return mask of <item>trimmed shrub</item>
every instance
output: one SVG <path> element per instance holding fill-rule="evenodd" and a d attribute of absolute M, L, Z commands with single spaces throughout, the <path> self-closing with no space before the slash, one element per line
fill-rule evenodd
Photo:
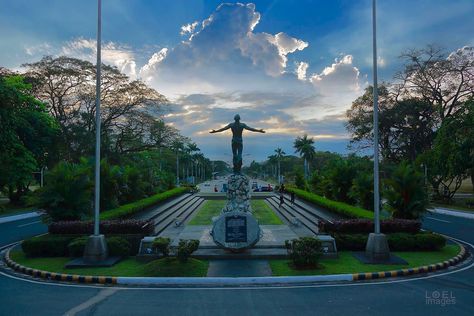
<path fill-rule="evenodd" d="M 298 189 L 294 188 L 287 188 L 287 191 L 295 193 L 298 197 L 303 199 L 311 203 L 315 204 L 328 210 L 346 217 L 351 218 L 360 218 L 373 219 L 373 212 L 357 207 L 341 202 L 334 201 L 303 190 Z"/>
<path fill-rule="evenodd" d="M 68 244 L 68 252 L 70 257 L 80 257 L 83 255 L 85 246 L 86 246 L 88 238 L 87 236 L 83 236 L 85 237 L 80 237 L 73 240 Z"/>
<path fill-rule="evenodd" d="M 114 256 L 120 256 L 125 257 L 129 256 L 131 248 L 131 246 L 129 242 L 125 239 L 120 237 L 110 237 L 106 239 L 109 253 L 109 255 Z"/>
<path fill-rule="evenodd" d="M 130 255 L 131 251 L 131 246 L 128 240 L 121 237 L 115 236 L 107 237 L 106 239 L 109 255 L 114 256 L 119 256 L 126 257 Z M 69 256 L 74 257 L 80 257 L 84 254 L 84 250 L 88 240 L 88 236 L 84 236 L 82 237 L 76 238 L 68 244 Z"/>
<path fill-rule="evenodd" d="M 185 263 L 193 252 L 197 250 L 199 246 L 199 240 L 182 240 L 182 238 L 179 242 L 177 252 L 177 258 L 180 262 Z"/>
<path fill-rule="evenodd" d="M 364 234 L 335 234 L 334 237 L 336 241 L 336 245 L 338 250 L 342 250 L 361 251 L 365 250 L 366 245 L 368 237 L 368 235 Z"/>
<path fill-rule="evenodd" d="M 100 232 L 104 234 L 136 234 L 149 235 L 153 233 L 154 229 L 151 221 L 135 220 L 109 220 L 109 221 L 100 221 Z M 61 221 L 52 223 L 48 227 L 49 234 L 93 234 L 94 224 L 92 221 Z"/>
<path fill-rule="evenodd" d="M 189 188 L 183 187 L 179 187 L 149 197 L 132 203 L 127 204 L 111 210 L 105 211 L 100 214 L 100 219 L 103 220 L 117 219 L 122 218 L 126 218 L 144 210 L 149 207 L 153 206 L 166 200 L 172 197 L 188 192 Z"/>
<path fill-rule="evenodd" d="M 420 250 L 424 250 L 433 251 L 442 249 L 446 244 L 446 238 L 438 234 L 432 233 L 426 233 L 422 234 L 417 234 L 416 237 L 416 243 Z"/>
<path fill-rule="evenodd" d="M 27 257 L 63 257 L 68 255 L 68 245 L 75 237 L 60 236 L 48 235 L 44 235 L 24 240 L 21 245 L 23 250 Z"/>
<path fill-rule="evenodd" d="M 153 249 L 161 253 L 162 253 L 163 256 L 166 257 L 169 255 L 170 249 L 170 242 L 171 242 L 170 238 L 158 237 L 159 238 L 155 238 L 151 245 Z"/>
<path fill-rule="evenodd" d="M 318 261 L 321 256 L 321 242 L 319 239 L 312 237 L 302 237 L 298 239 L 288 240 L 285 241 L 285 245 L 289 256 L 293 263 L 297 267 L 313 267 L 317 266 Z"/>
<path fill-rule="evenodd" d="M 442 236 L 437 234 L 424 232 L 415 234 L 401 233 L 388 234 L 387 237 L 389 246 L 391 251 L 436 251 L 442 249 L 446 244 L 446 239 Z M 365 250 L 368 237 L 366 234 L 335 234 L 334 236 L 338 250 L 342 250 L 361 251 Z"/>
<path fill-rule="evenodd" d="M 374 229 L 374 223 L 372 220 L 364 219 L 352 219 L 350 220 L 337 220 L 332 223 L 320 221 L 318 225 L 320 231 L 331 234 L 336 233 L 371 233 Z M 380 223 L 381 232 L 386 234 L 403 232 L 410 233 L 418 233 L 421 228 L 421 222 L 416 220 L 396 219 L 391 219 L 387 220 L 382 220 Z"/>

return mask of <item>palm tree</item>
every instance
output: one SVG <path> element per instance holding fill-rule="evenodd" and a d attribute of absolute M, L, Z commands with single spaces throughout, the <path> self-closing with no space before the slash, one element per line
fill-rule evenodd
<path fill-rule="evenodd" d="M 308 137 L 307 133 L 302 137 L 297 137 L 294 142 L 294 148 L 297 150 L 294 152 L 299 153 L 300 156 L 304 158 L 304 171 L 305 179 L 307 179 L 309 174 L 309 164 L 308 162 L 312 160 L 314 158 L 315 152 L 314 142 L 313 138 L 308 138 Z"/>
<path fill-rule="evenodd" d="M 200 152 L 200 150 L 197 145 L 197 144 L 193 142 L 187 144 L 187 148 L 186 149 L 187 151 L 191 157 L 190 162 L 191 160 L 191 176 L 195 175 L 194 176 L 194 180 L 196 177 L 198 172 L 194 173 L 195 158 L 195 154 L 194 153 Z"/>
<path fill-rule="evenodd" d="M 276 155 L 271 155 L 267 157 L 268 159 L 268 163 L 270 164 L 271 168 L 271 176 L 273 177 L 277 176 L 274 174 L 276 174 L 275 169 L 276 169 L 274 164 L 277 162 L 277 159 Z"/>
<path fill-rule="evenodd" d="M 275 149 L 276 156 L 278 164 L 278 183 L 281 184 L 281 173 L 280 162 L 282 157 L 286 154 L 281 148 L 276 148 L 278 149 Z"/>
<path fill-rule="evenodd" d="M 179 172 L 179 153 L 184 149 L 184 145 L 182 140 L 177 138 L 177 139 L 174 140 L 172 144 L 172 148 L 176 153 L 176 186 L 180 187 L 179 186 L 180 181 Z"/>

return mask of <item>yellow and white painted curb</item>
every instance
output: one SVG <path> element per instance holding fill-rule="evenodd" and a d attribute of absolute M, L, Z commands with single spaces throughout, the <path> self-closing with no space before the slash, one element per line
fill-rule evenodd
<path fill-rule="evenodd" d="M 36 278 L 40 278 L 48 280 L 63 281 L 82 283 L 109 284 L 134 285 L 173 286 L 242 286 L 247 285 L 251 286 L 266 285 L 289 285 L 308 284 L 322 282 L 345 282 L 386 278 L 392 278 L 432 272 L 445 269 L 458 263 L 466 257 L 467 252 L 464 246 L 459 244 L 461 249 L 457 256 L 443 262 L 414 268 L 379 272 L 325 275 L 301 276 L 261 277 L 122 277 L 100 276 L 88 276 L 69 274 L 64 274 L 38 270 L 22 266 L 12 260 L 9 255 L 10 249 L 6 251 L 4 259 L 7 265 L 14 270 L 18 272 L 30 275 Z"/>

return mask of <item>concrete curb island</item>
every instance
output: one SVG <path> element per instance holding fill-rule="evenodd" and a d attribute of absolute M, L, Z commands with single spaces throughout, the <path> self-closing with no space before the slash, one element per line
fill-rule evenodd
<path fill-rule="evenodd" d="M 10 259 L 10 251 L 14 246 L 10 247 L 5 253 L 4 260 L 9 267 L 15 271 L 35 277 L 47 280 L 62 281 L 91 284 L 99 284 L 142 285 L 170 287 L 175 286 L 179 287 L 194 286 L 212 287 L 274 285 L 274 286 L 311 284 L 321 282 L 332 282 L 343 281 L 350 282 L 375 279 L 386 278 L 400 277 L 431 272 L 445 269 L 460 262 L 467 256 L 467 252 L 464 246 L 458 243 L 461 248 L 457 256 L 443 262 L 419 267 L 397 270 L 378 272 L 347 274 L 301 276 L 252 277 L 122 277 L 100 276 L 88 276 L 56 273 L 29 268 L 21 265 Z"/>

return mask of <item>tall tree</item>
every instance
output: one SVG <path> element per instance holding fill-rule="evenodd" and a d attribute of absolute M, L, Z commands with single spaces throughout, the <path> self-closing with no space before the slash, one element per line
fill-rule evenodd
<path fill-rule="evenodd" d="M 307 133 L 305 135 L 301 137 L 297 137 L 294 142 L 294 147 L 296 150 L 295 152 L 299 154 L 300 156 L 304 158 L 304 173 L 305 179 L 308 179 L 309 171 L 309 162 L 313 159 L 315 154 L 314 139 L 312 138 L 308 138 L 308 137 Z"/>
<path fill-rule="evenodd" d="M 437 111 L 439 122 L 440 125 L 444 119 L 456 113 L 459 109 L 462 103 L 469 97 L 474 96 L 474 47 L 464 47 L 448 55 L 441 48 L 431 45 L 421 49 L 413 49 L 403 53 L 401 57 L 405 60 L 405 68 L 394 77 L 397 81 L 396 90 L 397 100 L 407 98 L 418 97 L 427 102 Z"/>
<path fill-rule="evenodd" d="M 90 62 L 64 56 L 56 58 L 48 56 L 38 62 L 23 65 L 27 68 L 27 75 L 32 82 L 34 95 L 46 104 L 49 112 L 56 118 L 60 125 L 65 146 L 66 158 L 73 160 L 82 155 L 91 154 L 95 130 L 95 66 Z M 116 150 L 137 151 L 149 148 L 154 144 L 148 136 L 155 127 L 155 118 L 160 112 L 161 106 L 167 103 L 166 98 L 140 81 L 130 81 L 128 77 L 114 67 L 103 65 L 102 71 L 101 94 L 101 116 L 104 146 L 106 150 Z"/>
<path fill-rule="evenodd" d="M 275 148 L 275 152 L 278 164 L 278 183 L 280 183 L 282 182 L 281 175 L 281 160 L 284 156 L 286 154 L 281 148 L 277 148 L 276 150 Z"/>
<path fill-rule="evenodd" d="M 57 125 L 53 118 L 46 113 L 45 106 L 31 95 L 31 86 L 25 83 L 21 76 L 14 76 L 4 77 L 0 76 L 0 125 L 2 129 L 0 136 L 0 190 L 6 190 L 12 203 L 19 203 L 22 196 L 26 193 L 33 178 L 33 172 L 54 160 L 56 155 L 54 151 L 58 129 Z"/>

